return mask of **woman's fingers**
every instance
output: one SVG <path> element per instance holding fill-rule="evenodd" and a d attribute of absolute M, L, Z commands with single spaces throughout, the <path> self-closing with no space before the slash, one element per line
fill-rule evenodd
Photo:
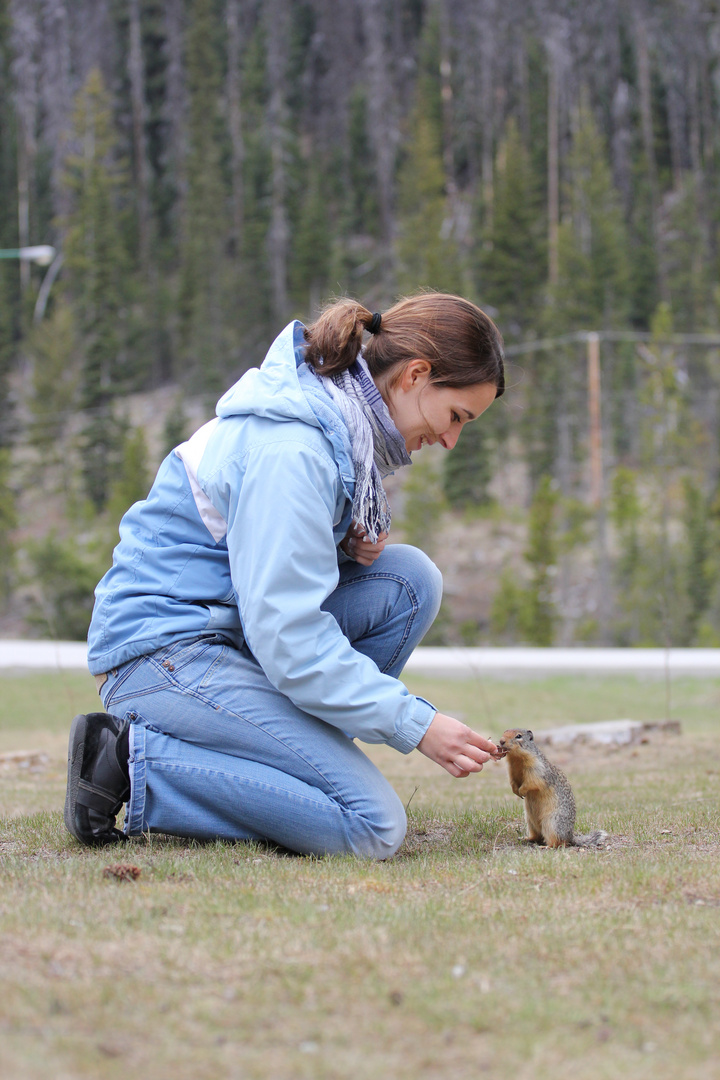
<path fill-rule="evenodd" d="M 465 754 L 458 754 L 455 758 L 452 764 L 459 770 L 459 775 L 468 775 L 471 773 L 476 773 L 482 771 L 483 767 L 483 763 Z"/>
<path fill-rule="evenodd" d="M 496 757 L 501 753 L 495 743 L 491 740 L 480 735 L 474 731 L 470 731 L 468 742 L 486 756 L 478 758 L 484 761 Z"/>
<path fill-rule="evenodd" d="M 373 542 L 369 540 L 364 530 L 359 526 L 354 525 L 349 532 L 344 542 L 346 553 L 362 565 L 372 565 L 383 551 L 389 533 L 385 532 L 380 534 L 377 541 Z"/>
<path fill-rule="evenodd" d="M 440 713 L 436 713 L 429 727 L 418 745 L 418 749 L 448 771 L 453 777 L 460 778 L 481 771 L 484 763 L 499 754 L 493 741 L 479 735 L 466 725 L 452 717 Z"/>
<path fill-rule="evenodd" d="M 470 772 L 462 769 L 453 762 L 450 762 L 443 766 L 448 773 L 455 778 L 465 778 L 469 776 Z"/>

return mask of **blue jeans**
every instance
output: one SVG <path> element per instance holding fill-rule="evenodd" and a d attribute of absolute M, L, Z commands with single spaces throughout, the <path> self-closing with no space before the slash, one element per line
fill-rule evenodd
<path fill-rule="evenodd" d="M 395 791 L 357 745 L 340 730 L 299 709 L 272 685 L 248 649 L 236 650 L 218 634 L 180 641 L 121 666 L 102 687 L 102 699 L 106 711 L 129 719 L 131 795 L 126 814 L 126 833 L 161 832 L 190 838 L 270 841 L 302 854 L 350 853 L 384 859 L 398 850 L 406 831 L 405 811 Z M 381 672 L 398 677 L 408 657 L 432 624 L 440 604 L 441 576 L 423 552 L 405 545 L 390 545 L 371 568 L 352 563 L 342 564 L 338 586 L 325 603 L 354 647 L 374 660 Z"/>

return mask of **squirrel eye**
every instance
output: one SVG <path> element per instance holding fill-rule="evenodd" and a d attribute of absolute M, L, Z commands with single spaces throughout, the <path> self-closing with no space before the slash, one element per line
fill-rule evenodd
<path fill-rule="evenodd" d="M 521 740 L 523 736 L 522 732 L 518 732 L 515 737 L 517 740 Z"/>

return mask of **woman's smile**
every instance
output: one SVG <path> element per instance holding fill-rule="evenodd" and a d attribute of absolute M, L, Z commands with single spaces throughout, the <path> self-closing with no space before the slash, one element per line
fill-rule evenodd
<path fill-rule="evenodd" d="M 386 402 L 394 422 L 404 438 L 407 451 L 411 453 L 440 442 L 444 449 L 452 449 L 456 444 L 464 424 L 479 417 L 496 398 L 496 385 L 486 383 L 460 387 L 437 386 L 430 381 L 430 365 L 423 361 L 412 361 L 405 370 L 399 383 L 386 392 Z"/>

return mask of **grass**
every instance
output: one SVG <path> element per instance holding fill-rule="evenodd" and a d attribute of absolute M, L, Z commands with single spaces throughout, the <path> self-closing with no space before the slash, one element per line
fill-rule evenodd
<path fill-rule="evenodd" d="M 344 858 L 317 860 L 282 856 L 263 846 L 191 843 L 154 836 L 124 845 L 122 853 L 82 850 L 66 835 L 61 820 L 68 722 L 75 712 L 98 708 L 91 681 L 82 675 L 0 677 L 0 749 L 38 752 L 0 772 L 0 1074 L 3 1080 L 145 1076 L 180 1079 L 364 1080 L 371 1077 L 472 1078 L 714 1080 L 720 1070 L 720 818 L 718 809 L 720 680 L 690 679 L 675 683 L 673 713 L 683 721 L 683 737 L 659 736 L 636 748 L 555 752 L 574 785 L 581 829 L 600 826 L 612 834 L 608 848 L 598 852 L 533 850 L 520 845 L 522 806 L 509 790 L 505 765 L 487 767 L 481 776 L 456 782 L 417 753 L 403 757 L 382 746 L 368 749 L 410 805 L 409 837 L 396 858 L 380 865 Z M 492 735 L 510 725 L 535 726 L 589 719 L 664 717 L 664 686 L 650 681 L 559 677 L 538 681 L 443 683 L 412 679 L 412 688 Z M 105 876 L 105 868 L 119 858 L 141 869 L 135 883 Z"/>

